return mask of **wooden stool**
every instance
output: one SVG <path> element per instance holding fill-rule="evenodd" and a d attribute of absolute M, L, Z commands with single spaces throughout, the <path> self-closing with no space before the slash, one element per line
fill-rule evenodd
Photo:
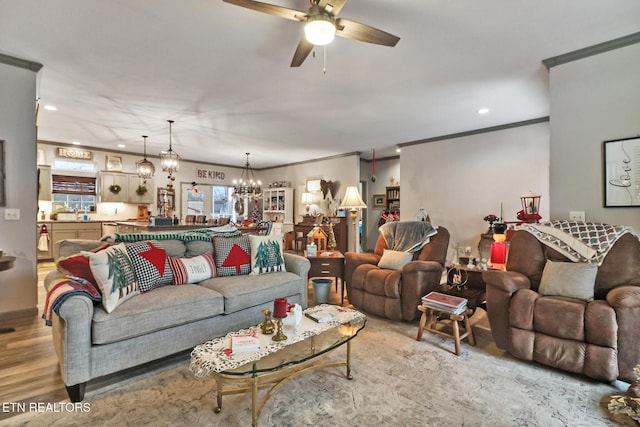
<path fill-rule="evenodd" d="M 475 341 L 472 328 L 466 311 L 461 314 L 451 314 L 438 311 L 419 304 L 418 309 L 423 313 L 420 320 L 416 341 L 420 341 L 424 330 L 449 338 L 453 338 L 455 343 L 455 354 L 459 356 L 460 354 L 460 340 L 467 338 L 470 345 L 475 346 Z M 440 313 L 448 316 L 448 320 L 452 320 L 453 335 L 435 328 L 438 321 L 438 314 Z M 464 322 L 464 332 L 461 336 L 458 323 L 460 321 Z"/>

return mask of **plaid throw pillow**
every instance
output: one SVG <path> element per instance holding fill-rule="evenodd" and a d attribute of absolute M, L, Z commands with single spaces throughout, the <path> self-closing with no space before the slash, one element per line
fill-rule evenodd
<path fill-rule="evenodd" d="M 251 269 L 250 245 L 248 236 L 240 236 L 236 237 L 213 237 L 213 243 L 215 256 L 214 257 L 218 276 L 225 276 L 246 275 L 250 273 Z"/>
<path fill-rule="evenodd" d="M 168 261 L 165 249 L 159 248 L 148 242 L 125 243 L 125 246 L 134 268 L 138 282 L 139 289 L 141 293 L 147 292 L 159 286 L 168 285 L 172 284 L 173 280 L 173 274 Z"/>

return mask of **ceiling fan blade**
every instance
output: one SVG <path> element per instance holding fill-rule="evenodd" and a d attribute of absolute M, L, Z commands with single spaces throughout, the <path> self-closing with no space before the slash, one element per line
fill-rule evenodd
<path fill-rule="evenodd" d="M 309 54 L 313 49 L 314 45 L 307 41 L 303 34 L 292 59 L 290 67 L 299 67 L 304 61 Z"/>
<path fill-rule="evenodd" d="M 345 4 L 347 0 L 319 0 L 318 5 L 322 10 L 324 10 L 334 16 L 336 16 L 341 10 Z"/>
<path fill-rule="evenodd" d="M 224 2 L 247 8 L 272 15 L 278 16 L 287 19 L 298 21 L 305 21 L 307 13 L 305 12 L 265 3 L 252 0 L 223 0 Z"/>
<path fill-rule="evenodd" d="M 336 20 L 336 35 L 342 37 L 370 43 L 388 46 L 392 47 L 396 45 L 400 38 L 394 35 L 370 26 L 346 19 L 340 18 Z"/>

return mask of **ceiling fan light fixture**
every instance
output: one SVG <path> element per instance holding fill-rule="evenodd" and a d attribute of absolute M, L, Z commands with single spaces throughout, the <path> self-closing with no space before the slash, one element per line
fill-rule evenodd
<path fill-rule="evenodd" d="M 314 45 L 321 46 L 329 44 L 334 40 L 336 31 L 335 20 L 327 14 L 322 13 L 314 15 L 308 17 L 307 22 L 304 28 L 305 36 L 308 42 Z"/>

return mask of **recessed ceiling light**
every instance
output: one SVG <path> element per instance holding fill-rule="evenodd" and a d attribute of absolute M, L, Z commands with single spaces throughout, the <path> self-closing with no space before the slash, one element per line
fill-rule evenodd
<path fill-rule="evenodd" d="M 45 104 L 44 109 L 51 111 L 57 111 L 57 107 L 56 107 L 53 105 L 46 105 Z"/>
<path fill-rule="evenodd" d="M 77 141 L 72 141 L 72 144 L 75 145 L 81 145 L 81 143 Z"/>
<path fill-rule="evenodd" d="M 400 148 L 396 148 L 395 152 L 396 151 L 398 153 L 402 152 L 401 151 L 401 149 Z"/>
<path fill-rule="evenodd" d="M 487 114 L 488 114 L 490 110 L 487 108 L 481 108 L 477 110 L 477 114 L 482 114 L 480 115 Z"/>
<path fill-rule="evenodd" d="M 117 147 L 120 148 L 124 148 L 127 146 L 123 144 L 118 144 Z"/>

